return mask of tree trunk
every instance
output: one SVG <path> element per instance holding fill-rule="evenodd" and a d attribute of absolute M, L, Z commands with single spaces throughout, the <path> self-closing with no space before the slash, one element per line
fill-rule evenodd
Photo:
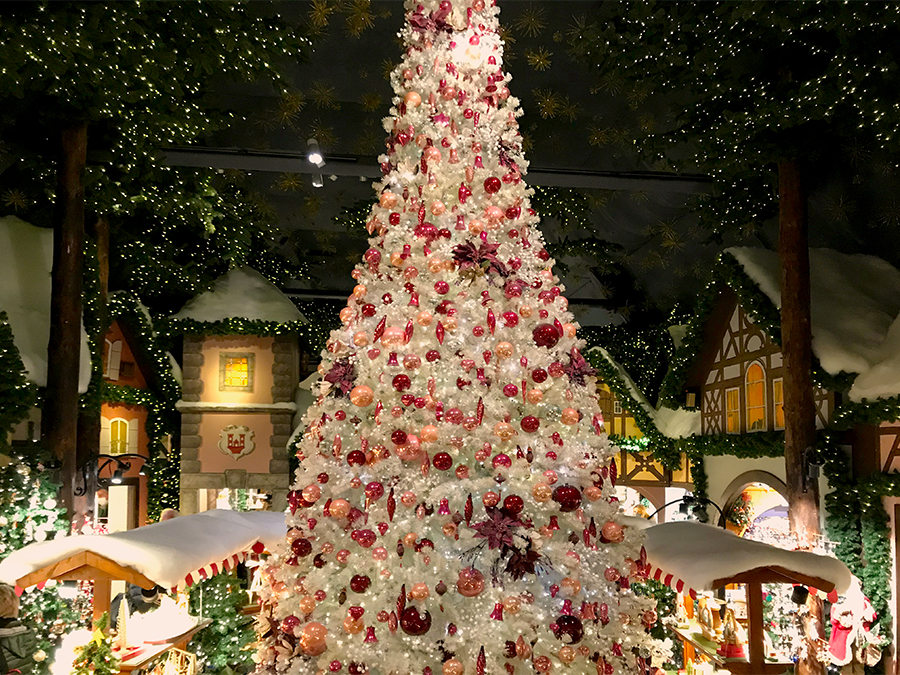
<path fill-rule="evenodd" d="M 62 479 L 61 497 L 71 519 L 73 513 L 73 494 L 77 469 L 77 424 L 79 409 L 79 395 L 78 390 L 82 309 L 82 274 L 84 231 L 84 176 L 87 142 L 87 124 L 81 124 L 61 129 L 61 152 L 57 172 L 57 188 L 54 221 L 54 247 L 47 385 L 42 415 L 42 436 L 44 444 L 61 463 Z"/>
<path fill-rule="evenodd" d="M 107 310 L 109 266 L 109 222 L 104 216 L 98 216 L 87 229 L 87 234 L 95 243 L 99 276 L 97 319 L 98 328 L 97 347 L 104 353 L 104 336 L 108 328 L 109 323 Z M 101 424 L 99 411 L 89 411 L 81 410 L 78 417 L 77 467 L 88 466 L 92 459 L 96 458 L 99 452 Z M 90 470 L 76 476 L 76 485 L 83 494 L 77 495 L 74 501 L 76 528 L 80 528 L 83 524 L 86 515 L 93 510 L 96 488 L 96 471 Z"/>
<path fill-rule="evenodd" d="M 806 453 L 815 448 L 815 407 L 813 398 L 810 305 L 810 282 L 807 205 L 800 160 L 792 159 L 779 162 L 779 250 L 781 265 L 781 306 L 785 432 L 785 457 L 790 526 L 802 548 L 813 546 L 819 531 L 819 497 L 817 480 L 808 478 Z M 804 624 L 806 652 L 798 664 L 798 674 L 803 675 L 824 673 L 824 666 L 815 659 L 815 641 L 821 637 L 823 607 L 821 599 L 810 594 L 807 604 L 808 614 Z"/>

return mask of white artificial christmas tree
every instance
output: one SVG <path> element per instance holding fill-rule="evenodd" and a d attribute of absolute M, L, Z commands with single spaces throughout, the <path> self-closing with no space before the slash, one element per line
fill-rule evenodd
<path fill-rule="evenodd" d="M 496 675 L 558 672 L 607 674 L 639 671 L 638 657 L 648 655 L 647 624 L 656 618 L 652 602 L 634 596 L 629 584 L 642 576 L 641 534 L 622 526 L 614 493 L 615 451 L 604 434 L 591 370 L 580 354 L 576 331 L 530 205 L 517 117 L 521 112 L 502 67 L 503 46 L 497 31 L 499 10 L 490 0 L 406 2 L 405 57 L 393 73 L 394 106 L 385 122 L 389 150 L 381 159 L 384 175 L 369 219 L 370 247 L 353 275 L 358 282 L 324 353 L 318 399 L 305 416 L 305 432 L 296 447 L 302 463 L 290 499 L 286 545 L 264 567 L 259 672 L 406 675 Z"/>

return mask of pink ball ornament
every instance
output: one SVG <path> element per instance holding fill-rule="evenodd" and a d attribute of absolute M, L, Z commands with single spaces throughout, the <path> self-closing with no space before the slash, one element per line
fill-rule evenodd
<path fill-rule="evenodd" d="M 566 425 L 573 425 L 578 423 L 579 419 L 579 414 L 577 410 L 573 408 L 564 408 L 561 413 L 561 422 Z"/>
<path fill-rule="evenodd" d="M 603 526 L 601 531 L 602 531 L 603 538 L 610 542 L 618 543 L 624 540 L 624 534 L 623 527 L 619 524 L 612 521 L 608 521 Z"/>
<path fill-rule="evenodd" d="M 344 499 L 339 498 L 333 500 L 329 506 L 329 513 L 332 517 L 339 518 L 343 518 L 349 515 L 351 507 L 350 503 Z"/>
<path fill-rule="evenodd" d="M 421 104 L 422 100 L 421 95 L 414 91 L 409 91 L 404 98 L 404 102 L 408 108 L 413 108 L 417 107 Z"/>
<path fill-rule="evenodd" d="M 509 456 L 503 453 L 499 453 L 493 458 L 492 463 L 493 468 L 509 468 L 512 462 Z"/>
<path fill-rule="evenodd" d="M 604 575 L 605 579 L 610 582 L 615 582 L 619 580 L 621 576 L 618 570 L 612 567 L 609 567 L 605 570 Z"/>
<path fill-rule="evenodd" d="M 310 622 L 303 627 L 300 636 L 299 645 L 304 654 L 308 656 L 318 656 L 325 652 L 327 648 L 326 642 L 327 632 L 327 628 L 320 623 L 314 622 Z"/>
<path fill-rule="evenodd" d="M 526 398 L 529 404 L 538 404 L 542 401 L 543 397 L 543 392 L 538 389 L 532 389 L 527 392 Z"/>
<path fill-rule="evenodd" d="M 360 385 L 353 388 L 350 393 L 350 399 L 352 404 L 358 407 L 365 407 L 371 404 L 374 398 L 374 394 L 371 388 L 365 385 Z"/>
<path fill-rule="evenodd" d="M 513 355 L 514 349 L 513 345 L 508 342 L 504 341 L 498 343 L 495 349 L 496 353 L 499 358 L 509 358 Z"/>
<path fill-rule="evenodd" d="M 475 597 L 484 591 L 485 585 L 485 579 L 483 574 L 475 568 L 467 567 L 460 571 L 457 583 L 457 589 L 460 595 L 467 597 Z"/>
<path fill-rule="evenodd" d="M 387 327 L 381 337 L 381 343 L 383 347 L 390 349 L 405 344 L 405 330 L 401 327 Z"/>
<path fill-rule="evenodd" d="M 422 427 L 420 431 L 420 436 L 421 440 L 425 442 L 432 443 L 437 441 L 439 436 L 438 428 L 434 425 L 429 424 Z"/>

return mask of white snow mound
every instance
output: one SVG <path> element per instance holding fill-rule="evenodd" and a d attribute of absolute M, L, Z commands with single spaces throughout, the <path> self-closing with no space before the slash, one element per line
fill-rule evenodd
<path fill-rule="evenodd" d="M 810 249 L 811 316 L 812 348 L 824 371 L 834 374 L 844 371 L 850 373 L 864 373 L 882 358 L 881 346 L 892 324 L 900 311 L 900 271 L 882 259 L 867 255 L 842 253 L 827 249 Z M 777 252 L 757 248 L 735 247 L 724 250 L 735 258 L 747 274 L 780 310 L 781 306 L 780 264 Z"/>
<path fill-rule="evenodd" d="M 42 388 L 47 385 L 48 349 L 50 326 L 51 278 L 53 259 L 53 233 L 51 229 L 36 227 L 14 216 L 0 217 L 0 311 L 5 311 L 14 336 L 14 341 L 24 365 L 28 379 Z M 79 393 L 86 393 L 91 375 L 91 367 L 88 337 L 82 324 L 81 328 L 79 366 Z"/>
<path fill-rule="evenodd" d="M 285 536 L 285 516 L 280 512 L 212 510 L 197 514 L 184 516 L 127 531 L 104 535 L 69 536 L 29 545 L 12 553 L 0 563 L 0 581 L 14 586 L 19 578 L 83 551 L 88 551 L 101 555 L 142 574 L 162 587 L 173 588 L 183 585 L 186 576 L 212 564 L 220 565 L 223 561 L 248 550 L 259 540 L 271 551 Z"/>
<path fill-rule="evenodd" d="M 212 288 L 189 301 L 181 310 L 172 316 L 173 319 L 192 319 L 199 322 L 208 323 L 238 318 L 254 321 L 266 321 L 280 323 L 304 320 L 303 316 L 291 300 L 280 291 L 275 285 L 258 272 L 248 267 L 241 267 L 233 269 L 215 281 Z"/>
<path fill-rule="evenodd" d="M 648 562 L 654 567 L 683 581 L 685 585 L 697 591 L 714 590 L 713 582 L 758 568 L 775 566 L 797 573 L 826 580 L 834 584 L 838 594 L 846 591 L 851 581 L 851 574 L 845 564 L 837 559 L 808 552 L 784 550 L 764 543 L 743 539 L 731 532 L 711 525 L 679 520 L 645 528 L 645 547 Z"/>

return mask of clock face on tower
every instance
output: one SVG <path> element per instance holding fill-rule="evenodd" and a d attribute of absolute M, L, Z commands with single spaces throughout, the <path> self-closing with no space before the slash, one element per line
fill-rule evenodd
<path fill-rule="evenodd" d="M 255 448 L 255 443 L 253 439 L 254 432 L 244 425 L 230 425 L 221 430 L 218 445 L 218 447 L 223 454 L 232 457 L 236 460 L 243 456 L 252 453 Z"/>

